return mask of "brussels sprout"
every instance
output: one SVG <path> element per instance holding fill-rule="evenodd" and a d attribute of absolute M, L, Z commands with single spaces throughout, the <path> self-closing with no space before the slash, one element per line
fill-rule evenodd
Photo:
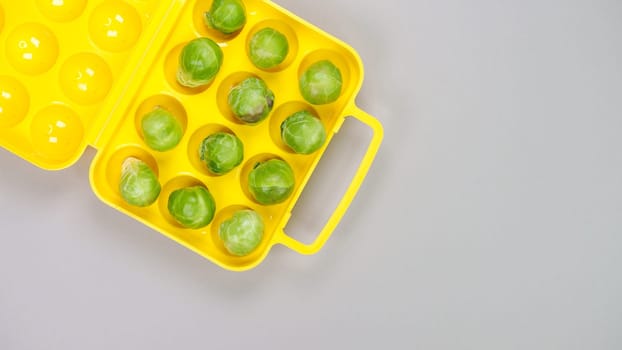
<path fill-rule="evenodd" d="M 310 112 L 303 110 L 293 114 L 284 120 L 281 125 L 281 135 L 283 142 L 291 148 L 295 152 L 301 154 L 309 154 L 314 152 L 320 148 L 324 143 L 326 139 L 326 131 L 321 121 Z"/>
<path fill-rule="evenodd" d="M 244 256 L 249 254 L 260 244 L 264 231 L 264 225 L 263 220 L 259 214 L 252 210 L 246 209 L 235 212 L 231 218 L 222 222 L 219 228 L 219 235 L 223 242 L 225 247 L 229 253 L 238 256 Z"/>
<path fill-rule="evenodd" d="M 122 164 L 121 176 L 119 190 L 122 198 L 129 204 L 134 206 L 143 207 L 149 206 L 156 200 L 159 195 L 161 190 L 161 186 L 156 175 L 150 167 L 144 162 L 133 157 L 128 157 Z"/>
<path fill-rule="evenodd" d="M 342 78 L 340 70 L 331 62 L 327 60 L 323 60 L 315 63 L 308 67 L 306 71 L 301 75 L 299 82 L 300 91 L 303 97 L 310 103 L 318 105 L 323 104 L 327 104 L 335 101 L 340 97 L 342 86 Z"/>
<path fill-rule="evenodd" d="M 230 34 L 240 30 L 246 24 L 246 17 L 245 8 L 243 2 L 239 0 L 214 0 L 209 11 L 204 14 L 204 18 L 205 24 L 209 27 L 217 30 L 225 34 Z"/>
<path fill-rule="evenodd" d="M 272 159 L 267 161 L 258 163 L 250 173 L 248 178 L 249 190 L 252 195 L 258 203 L 268 205 L 280 203 L 284 201 L 290 196 L 293 191 L 295 182 L 294 174 L 292 169 L 287 162 L 279 159 Z"/>
<path fill-rule="evenodd" d="M 204 85 L 211 83 L 219 71 L 221 67 L 223 59 L 223 53 L 221 48 L 212 40 L 208 38 L 196 38 L 187 43 L 182 50 L 179 59 L 179 68 L 177 72 L 177 80 L 181 85 L 192 88 Z"/>
<path fill-rule="evenodd" d="M 273 93 L 267 86 L 263 80 L 255 77 L 249 77 L 231 89 L 228 96 L 228 104 L 236 117 L 243 122 L 250 124 L 255 124 L 265 119 L 272 109 L 275 97 Z"/>
<path fill-rule="evenodd" d="M 145 143 L 154 150 L 162 152 L 172 149 L 179 144 L 180 141 L 183 136 L 183 131 L 181 123 L 178 120 L 171 112 L 161 107 L 158 106 L 145 115 L 141 122 L 141 127 Z"/>
<path fill-rule="evenodd" d="M 187 228 L 196 229 L 206 226 L 212 221 L 215 211 L 215 202 L 208 189 L 202 186 L 195 186 L 176 190 L 171 193 L 168 199 L 168 211 L 178 223 Z"/>
<path fill-rule="evenodd" d="M 199 151 L 199 157 L 206 165 L 211 172 L 217 175 L 222 175 L 228 173 L 242 162 L 244 156 L 242 143 L 238 137 L 232 134 L 224 132 L 218 132 L 209 136 L 202 141 Z"/>
<path fill-rule="evenodd" d="M 264 69 L 268 69 L 276 67 L 284 61 L 289 51 L 289 45 L 286 36 L 272 28 L 263 28 L 253 35 L 249 43 L 249 57 L 253 64 L 259 68 Z"/>

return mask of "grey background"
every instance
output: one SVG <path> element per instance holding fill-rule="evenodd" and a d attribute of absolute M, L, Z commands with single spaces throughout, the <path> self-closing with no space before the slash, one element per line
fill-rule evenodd
<path fill-rule="evenodd" d="M 430 1 L 278 0 L 280 4 L 350 44 L 362 56 L 367 74 L 357 103 L 384 123 L 386 139 L 358 196 L 323 250 L 315 256 L 302 256 L 277 246 L 260 266 L 246 273 L 229 273 L 99 202 L 89 189 L 88 168 L 95 151 L 89 150 L 74 168 L 52 173 L 41 171 L 3 150 L 0 155 L 0 349 L 149 349 L 248 348 L 547 349 L 622 349 L 622 151 L 622 3 L 618 0 L 448 0 Z M 329 187 L 333 180 L 321 178 L 314 183 Z M 357 138 L 358 131 L 343 133 Z"/>

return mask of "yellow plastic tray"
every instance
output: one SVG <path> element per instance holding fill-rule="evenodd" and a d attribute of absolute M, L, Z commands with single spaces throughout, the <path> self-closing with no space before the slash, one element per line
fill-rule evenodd
<path fill-rule="evenodd" d="M 0 145 L 43 169 L 60 169 L 75 163 L 88 144 L 99 150 L 91 166 L 90 178 L 93 189 L 101 200 L 223 267 L 232 270 L 244 270 L 254 267 L 264 259 L 273 245 L 282 244 L 302 254 L 315 253 L 321 248 L 345 212 L 362 182 L 381 142 L 382 126 L 372 117 L 355 106 L 354 98 L 363 81 L 363 68 L 359 56 L 347 45 L 269 1 L 246 0 L 247 23 L 239 33 L 226 37 L 206 28 L 201 15 L 210 7 L 212 0 L 183 1 L 117 0 L 23 0 L 18 2 L 0 0 L 0 44 L 5 50 L 0 59 Z M 295 204 L 326 148 L 348 115 L 355 117 L 373 129 L 373 137 L 353 180 L 325 227 L 312 244 L 304 244 L 287 235 L 284 230 Z M 187 41 L 203 36 L 212 38 L 223 48 L 224 56 L 223 65 L 214 82 L 206 88 L 190 89 L 180 86 L 175 80 L 179 52 Z M 284 203 L 268 206 L 256 204 L 247 193 L 245 179 L 255 162 L 273 157 L 284 159 L 293 167 L 296 179 L 295 193 Z M 226 96 L 232 86 L 248 76 L 258 76 L 264 80 L 276 96 L 274 108 L 268 119 L 255 126 L 239 124 L 231 115 L 226 105 Z M 166 208 L 168 196 L 173 190 L 192 184 L 204 184 L 216 199 L 217 212 L 211 224 L 200 230 L 184 229 L 174 222 Z M 264 237 L 259 247 L 248 256 L 237 257 L 227 253 L 217 234 L 219 223 L 240 208 L 250 208 L 262 215 L 266 226 Z M 315 111 L 329 132 L 325 146 L 310 156 L 294 154 L 285 147 L 279 137 L 279 127 L 284 118 L 304 106 Z M 157 202 L 146 208 L 131 207 L 122 200 L 118 191 L 121 164 L 129 155 L 147 161 L 158 174 L 163 189 Z M 138 131 L 139 117 L 156 105 L 163 105 L 182 114 L 185 133 L 181 143 L 170 152 L 154 152 L 146 146 Z M 329 59 L 341 69 L 344 83 L 341 98 L 328 105 L 312 106 L 305 102 L 298 90 L 298 76 L 305 68 L 320 59 Z M 203 138 L 218 130 L 227 130 L 237 135 L 245 146 L 245 159 L 240 166 L 224 176 L 211 176 L 198 160 L 198 147 Z M 278 70 L 264 71 L 253 66 L 246 54 L 247 39 L 256 31 L 267 26 L 276 28 L 288 37 L 291 52 Z"/>

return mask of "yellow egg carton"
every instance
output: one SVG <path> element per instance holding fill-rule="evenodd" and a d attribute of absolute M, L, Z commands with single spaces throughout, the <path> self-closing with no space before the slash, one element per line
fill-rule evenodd
<path fill-rule="evenodd" d="M 95 0 L 0 0 L 0 141 L 1 146 L 43 169 L 62 169 L 76 162 L 88 145 L 98 150 L 89 172 L 92 188 L 102 201 L 140 221 L 226 269 L 243 270 L 254 267 L 264 259 L 273 245 L 282 244 L 302 254 L 312 254 L 319 250 L 337 225 L 361 184 L 382 140 L 382 128 L 378 121 L 357 107 L 354 98 L 363 81 L 363 67 L 359 57 L 350 47 L 270 1 L 246 0 L 247 22 L 240 32 L 230 35 L 220 34 L 204 25 L 203 15 L 210 7 L 213 0 Z M 373 136 L 354 178 L 326 225 L 312 244 L 305 244 L 287 235 L 284 230 L 296 202 L 330 141 L 348 115 L 354 117 L 372 128 Z M 224 54 L 223 65 L 210 86 L 192 89 L 181 86 L 176 80 L 179 53 L 185 44 L 198 37 L 209 37 L 218 43 Z M 248 174 L 256 162 L 277 157 L 288 162 L 295 173 L 295 192 L 283 203 L 267 206 L 256 203 L 246 189 Z M 251 76 L 262 78 L 275 95 L 274 108 L 266 120 L 257 125 L 243 125 L 233 116 L 227 105 L 227 94 L 234 85 Z M 167 210 L 168 196 L 172 191 L 190 185 L 202 185 L 208 188 L 215 200 L 217 210 L 213 221 L 202 229 L 186 229 L 177 224 Z M 250 255 L 240 257 L 229 254 L 218 236 L 219 224 L 240 208 L 251 208 L 263 217 L 265 230 L 261 243 Z M 143 160 L 155 171 L 163 188 L 158 199 L 152 206 L 141 208 L 125 204 L 119 193 L 121 164 L 129 156 Z M 310 155 L 295 154 L 280 140 L 280 124 L 287 116 L 301 109 L 313 110 L 327 129 L 327 140 L 320 150 Z M 309 65 L 327 58 L 340 69 L 343 80 L 342 94 L 337 101 L 324 105 L 311 105 L 304 100 L 298 89 L 299 76 Z M 244 145 L 244 162 L 224 176 L 213 176 L 200 160 L 198 150 L 203 139 L 215 131 L 228 131 L 238 136 Z M 181 119 L 184 131 L 183 140 L 172 150 L 163 153 L 151 150 L 141 138 L 140 121 L 143 115 L 157 106 L 165 107 Z M 290 49 L 286 60 L 274 70 L 266 71 L 255 67 L 247 57 L 248 38 L 265 26 L 276 29 L 287 37 Z"/>

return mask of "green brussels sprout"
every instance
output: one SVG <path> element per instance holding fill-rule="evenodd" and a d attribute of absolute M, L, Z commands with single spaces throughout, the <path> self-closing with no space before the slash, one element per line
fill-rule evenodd
<path fill-rule="evenodd" d="M 292 193 L 294 188 L 295 182 L 294 174 L 292 169 L 287 162 L 279 159 L 270 159 L 270 160 L 256 164 L 254 168 L 249 174 L 248 181 L 250 193 L 258 203 L 266 205 L 277 204 L 286 200 Z"/>
<path fill-rule="evenodd" d="M 213 219 L 216 205 L 212 196 L 208 189 L 202 186 L 194 186 L 176 190 L 171 193 L 168 199 L 168 210 L 175 220 L 185 228 L 198 229 L 207 226 Z"/>
<path fill-rule="evenodd" d="M 211 172 L 217 175 L 222 175 L 229 172 L 241 163 L 244 157 L 243 144 L 237 136 L 226 132 L 218 132 L 209 136 L 202 141 L 199 151 L 200 158 Z"/>
<path fill-rule="evenodd" d="M 331 62 L 327 60 L 323 60 L 315 63 L 308 67 L 299 79 L 299 88 L 302 95 L 309 103 L 317 105 L 326 104 L 336 101 L 340 97 L 342 86 L 342 78 L 340 70 Z"/>
<path fill-rule="evenodd" d="M 267 86 L 263 80 L 255 77 L 249 77 L 232 88 L 228 96 L 228 104 L 235 116 L 240 120 L 246 123 L 251 124 L 258 123 L 266 118 L 272 109 L 275 97 L 273 93 Z"/>
<path fill-rule="evenodd" d="M 272 28 L 263 28 L 253 35 L 249 43 L 249 57 L 253 64 L 259 68 L 264 69 L 270 69 L 276 67 L 284 61 L 289 51 L 289 45 L 286 36 Z"/>
<path fill-rule="evenodd" d="M 208 38 L 196 38 L 187 43 L 183 48 L 179 57 L 179 68 L 177 72 L 177 81 L 182 85 L 191 88 L 210 84 L 218 73 L 222 65 L 223 57 L 222 49 L 212 40 Z"/>
<path fill-rule="evenodd" d="M 284 120 L 281 125 L 281 135 L 283 142 L 295 152 L 301 154 L 309 154 L 314 152 L 320 148 L 324 143 L 326 139 L 326 131 L 321 121 L 309 111 L 303 110 L 293 114 Z"/>
<path fill-rule="evenodd" d="M 260 244 L 264 231 L 264 225 L 263 220 L 259 214 L 252 210 L 244 209 L 234 213 L 232 217 L 222 222 L 219 228 L 219 235 L 223 242 L 225 247 L 229 253 L 238 256 L 244 256 L 250 254 Z"/>
<path fill-rule="evenodd" d="M 128 157 L 122 164 L 121 176 L 119 190 L 122 198 L 129 204 L 134 206 L 143 207 L 149 206 L 156 200 L 159 195 L 161 190 L 161 186 L 156 175 L 150 167 L 144 162 L 133 157 Z"/>
<path fill-rule="evenodd" d="M 158 106 L 143 117 L 141 123 L 141 127 L 145 143 L 152 149 L 158 151 L 162 152 L 170 150 L 179 144 L 183 136 L 183 129 L 181 124 L 177 118 L 169 111 L 159 106 Z"/>
<path fill-rule="evenodd" d="M 204 18 L 205 24 L 209 27 L 217 30 L 225 34 L 230 34 L 238 31 L 246 24 L 246 14 L 245 7 L 242 1 L 238 0 L 214 0 L 209 11 L 204 14 Z"/>

